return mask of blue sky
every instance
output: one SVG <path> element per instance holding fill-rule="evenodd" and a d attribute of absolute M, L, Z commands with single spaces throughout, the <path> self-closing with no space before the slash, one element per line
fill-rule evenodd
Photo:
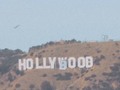
<path fill-rule="evenodd" d="M 0 0 L 0 47 L 1 49 L 5 48 L 16 49 L 18 48 L 26 51 L 32 46 L 39 45 L 43 43 L 45 43 L 49 41 L 59 41 L 57 40 L 66 39 L 64 40 L 75 38 L 75 39 L 85 41 L 83 40 L 91 41 L 95 40 L 100 41 L 102 40 L 102 34 L 109 35 L 109 39 L 120 40 L 120 4 L 120 0 Z M 15 26 L 19 25 L 16 29 L 13 27 L 17 27 Z"/>

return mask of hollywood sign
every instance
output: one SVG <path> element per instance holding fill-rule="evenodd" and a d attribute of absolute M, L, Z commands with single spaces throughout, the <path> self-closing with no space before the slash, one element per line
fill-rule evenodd
<path fill-rule="evenodd" d="M 78 67 L 79 68 L 91 68 L 93 65 L 93 57 L 89 56 L 85 57 L 78 57 L 77 59 L 74 57 L 68 57 L 70 58 L 66 57 L 57 57 L 59 58 L 55 57 L 47 57 L 49 58 L 43 57 L 42 60 L 42 66 L 40 62 L 41 62 L 41 58 L 40 60 L 38 57 L 34 59 L 30 58 L 26 59 L 19 59 L 18 62 L 18 66 L 19 70 L 24 70 L 39 69 L 53 69 L 57 68 L 61 70 L 66 70 L 68 68 L 73 69 Z"/>

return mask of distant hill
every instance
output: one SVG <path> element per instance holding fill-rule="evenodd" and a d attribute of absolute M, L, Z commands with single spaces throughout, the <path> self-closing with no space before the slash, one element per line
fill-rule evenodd
<path fill-rule="evenodd" d="M 3 74 L 8 72 L 12 66 L 16 64 L 18 62 L 18 58 L 20 58 L 24 55 L 22 54 L 26 54 L 25 53 L 18 49 L 17 50 L 3 49 L 1 50 L 0 51 L 0 73 Z"/>
<path fill-rule="evenodd" d="M 35 46 L 30 48 L 28 53 L 23 52 L 20 50 L 11 50 L 7 49 L 3 50 L 0 50 L 0 74 L 1 72 L 0 79 L 0 90 L 120 90 L 120 43 L 119 41 L 99 42 L 82 42 L 74 40 L 64 41 L 63 39 L 62 41 L 56 42 L 50 42 L 39 46 Z M 40 57 L 38 58 L 47 57 L 66 57 L 64 56 L 68 57 L 75 56 L 73 57 L 86 56 L 93 56 L 94 60 L 94 65 L 92 68 L 88 69 L 84 68 L 84 69 L 75 68 L 75 69 L 68 69 L 64 71 L 58 69 L 50 70 L 35 70 L 35 69 L 28 71 L 19 71 L 17 67 L 18 67 L 17 63 L 19 58 L 31 58 Z"/>

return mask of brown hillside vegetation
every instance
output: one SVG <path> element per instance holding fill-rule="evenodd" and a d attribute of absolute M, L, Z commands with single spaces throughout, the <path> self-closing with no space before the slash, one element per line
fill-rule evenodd
<path fill-rule="evenodd" d="M 88 69 L 84 68 L 84 69 L 75 68 L 75 69 L 59 70 L 60 69 L 48 70 L 49 69 L 44 70 L 40 69 L 41 70 L 32 69 L 34 70 L 24 71 L 19 71 L 17 68 L 17 63 L 12 64 L 10 68 L 6 72 L 0 74 L 0 90 L 120 90 L 120 42 L 112 42 L 114 41 L 108 42 L 85 42 L 83 43 L 73 40 L 71 41 L 51 42 L 44 45 L 34 47 L 30 48 L 29 52 L 26 54 L 27 53 L 18 54 L 22 56 L 21 57 L 17 57 L 15 61 L 19 58 L 27 58 L 32 57 L 30 58 L 40 57 L 38 58 L 47 57 L 77 57 L 75 58 L 82 56 L 93 56 L 94 60 L 94 65 L 92 68 Z M 0 68 L 4 66 L 1 60 L 3 56 L 0 53 Z M 2 73 L 1 68 L 0 70 Z"/>

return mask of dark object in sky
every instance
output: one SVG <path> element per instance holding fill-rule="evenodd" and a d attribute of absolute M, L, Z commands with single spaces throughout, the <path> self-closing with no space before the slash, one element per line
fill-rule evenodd
<path fill-rule="evenodd" d="M 19 25 L 17 25 L 13 28 L 16 29 L 21 26 Z"/>

